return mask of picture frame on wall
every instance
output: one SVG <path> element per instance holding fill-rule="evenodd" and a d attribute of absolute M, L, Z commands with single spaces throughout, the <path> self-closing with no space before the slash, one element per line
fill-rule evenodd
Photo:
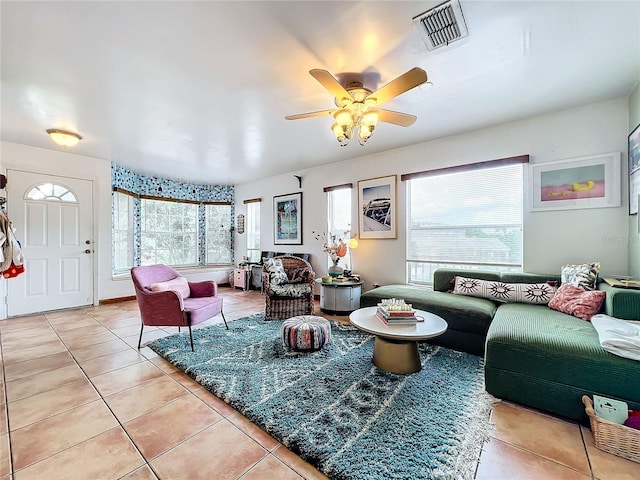
<path fill-rule="evenodd" d="M 302 245 L 302 192 L 298 192 L 273 197 L 274 244 L 279 245 Z"/>
<path fill-rule="evenodd" d="M 629 215 L 638 215 L 638 198 L 640 194 L 640 124 L 628 135 L 628 161 L 629 183 Z"/>
<path fill-rule="evenodd" d="M 530 211 L 540 211 L 616 207 L 621 206 L 621 152 L 603 154 L 529 165 Z"/>
<path fill-rule="evenodd" d="M 358 230 L 360 239 L 397 239 L 397 197 L 396 192 L 397 174 L 358 181 Z"/>

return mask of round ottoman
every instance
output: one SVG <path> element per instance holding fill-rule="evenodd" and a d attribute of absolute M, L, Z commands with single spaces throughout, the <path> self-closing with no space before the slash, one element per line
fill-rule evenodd
<path fill-rule="evenodd" d="M 320 349 L 330 341 L 331 337 L 331 329 L 329 321 L 321 317 L 309 315 L 300 315 L 283 321 L 281 332 L 284 345 L 295 350 L 312 351 Z"/>

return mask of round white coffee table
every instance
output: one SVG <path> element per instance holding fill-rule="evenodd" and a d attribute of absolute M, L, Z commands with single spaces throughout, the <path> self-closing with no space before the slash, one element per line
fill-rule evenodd
<path fill-rule="evenodd" d="M 426 340 L 441 335 L 446 331 L 448 326 L 445 320 L 432 313 L 416 309 L 416 316 L 423 317 L 424 321 L 411 325 L 388 326 L 383 324 L 376 315 L 377 307 L 365 307 L 352 312 L 349 316 L 350 323 L 360 330 L 375 335 L 373 362 L 377 367 L 389 372 L 399 374 L 408 374 L 418 372 L 422 369 L 419 355 L 417 342 Z"/>

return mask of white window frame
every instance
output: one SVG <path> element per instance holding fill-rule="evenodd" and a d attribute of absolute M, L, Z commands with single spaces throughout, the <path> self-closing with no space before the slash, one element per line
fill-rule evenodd
<path fill-rule="evenodd" d="M 352 206 L 353 194 L 351 187 L 337 188 L 332 189 L 327 192 L 327 226 L 328 238 L 335 234 L 336 239 L 342 238 L 346 244 L 351 237 Z M 352 263 L 351 258 L 351 252 L 348 247 L 347 252 L 345 256 L 340 259 L 339 265 L 346 270 L 351 270 Z M 327 254 L 327 266 L 331 266 L 333 263 Z"/>
<path fill-rule="evenodd" d="M 438 175 L 428 176 L 423 182 L 421 178 L 407 180 L 406 196 L 407 214 L 406 278 L 407 283 L 414 283 L 432 286 L 433 282 L 433 271 L 438 268 L 447 268 L 521 272 L 523 256 L 523 216 L 522 212 L 524 204 L 524 169 L 522 163 L 515 163 L 499 166 L 493 168 L 503 168 L 508 166 L 514 168 L 519 176 L 520 219 L 519 223 L 499 224 L 482 224 L 448 225 L 444 224 L 439 226 L 414 228 L 415 221 L 412 217 L 412 188 L 429 188 L 424 184 L 438 180 Z M 436 231 L 475 229 L 479 230 L 494 228 L 519 229 L 520 234 L 519 253 L 519 261 L 505 261 L 501 259 L 494 261 L 487 260 L 479 261 L 458 261 L 454 258 L 437 260 L 421 258 L 412 258 L 413 247 L 411 242 L 415 239 L 412 234 L 415 230 Z M 442 173 L 446 175 L 464 175 L 471 172 L 470 170 L 451 173 Z M 486 169 L 472 169 L 475 173 L 485 170 L 490 170 Z"/>
<path fill-rule="evenodd" d="M 233 239 L 232 230 L 232 204 L 205 204 L 205 230 L 204 234 L 205 240 L 205 265 L 228 265 L 232 263 L 232 243 Z M 221 217 L 225 216 L 224 210 L 227 210 L 226 215 L 225 223 L 221 227 L 217 221 L 214 226 L 211 213 L 213 210 L 223 209 Z M 214 243 L 214 238 L 222 242 L 217 247 L 226 253 L 221 254 L 226 258 L 211 258 L 212 252 L 212 247 Z"/>
<path fill-rule="evenodd" d="M 178 202 L 174 200 L 166 199 L 159 199 L 141 198 L 140 231 L 140 261 L 141 265 L 161 263 L 174 267 L 180 267 L 197 266 L 199 256 L 198 205 L 191 202 Z M 146 211 L 147 207 L 153 205 L 156 209 L 163 205 L 172 207 L 179 206 L 184 209 L 193 210 L 193 230 L 186 231 L 169 231 L 160 229 L 150 230 L 147 229 L 147 223 L 152 220 L 146 217 L 151 214 Z M 162 257 L 158 252 L 165 251 L 169 251 L 176 246 L 175 239 L 168 238 L 172 235 L 180 235 L 180 234 L 193 236 L 193 243 L 190 248 L 194 248 L 194 257 L 183 262 L 173 262 Z M 154 243 L 157 241 L 156 234 L 161 236 L 158 238 L 164 239 L 164 248 L 157 247 L 150 249 L 144 245 L 145 241 L 150 241 Z M 188 216 L 185 214 L 172 215 L 174 220 L 183 220 Z M 156 214 L 162 220 L 166 220 L 167 214 Z M 149 252 L 155 252 L 149 257 Z M 184 256 L 184 250 L 181 255 Z"/>
<path fill-rule="evenodd" d="M 261 217 L 261 201 L 254 201 L 246 203 L 247 212 L 246 217 L 246 256 L 249 262 L 259 263 L 261 259 L 260 257 L 261 253 L 260 227 Z"/>
<path fill-rule="evenodd" d="M 112 240 L 113 244 L 112 253 L 112 274 L 118 274 L 126 272 L 134 265 L 133 223 L 133 198 L 131 195 L 114 190 L 112 197 Z M 117 260 L 119 257 L 115 250 L 126 251 L 126 260 L 125 265 L 117 265 Z M 126 212 L 121 212 L 120 206 L 122 201 L 126 202 Z M 124 250 L 122 247 L 122 242 L 124 238 Z M 121 218 L 122 213 L 125 218 Z"/>

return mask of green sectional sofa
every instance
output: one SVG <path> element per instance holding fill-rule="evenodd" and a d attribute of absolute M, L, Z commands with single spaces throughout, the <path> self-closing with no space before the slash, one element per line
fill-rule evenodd
<path fill-rule="evenodd" d="M 587 419 L 580 396 L 597 394 L 626 401 L 632 409 L 640 409 L 640 362 L 613 355 L 600 346 L 597 333 L 589 322 L 551 309 L 546 306 L 520 303 L 497 303 L 491 300 L 448 293 L 452 288 L 451 281 L 456 275 L 509 283 L 539 283 L 560 280 L 559 276 L 522 273 L 502 273 L 445 269 L 438 269 L 434 275 L 434 291 L 416 285 L 390 285 L 371 290 L 361 296 L 361 307 L 376 305 L 383 298 L 403 298 L 416 308 L 432 312 L 444 318 L 449 324 L 448 332 L 432 341 L 449 348 L 485 356 L 485 384 L 487 391 L 497 397 L 533 407 L 586 423 Z M 598 288 L 607 292 L 602 312 L 618 318 L 640 320 L 640 290 L 618 289 L 601 282 Z"/>

